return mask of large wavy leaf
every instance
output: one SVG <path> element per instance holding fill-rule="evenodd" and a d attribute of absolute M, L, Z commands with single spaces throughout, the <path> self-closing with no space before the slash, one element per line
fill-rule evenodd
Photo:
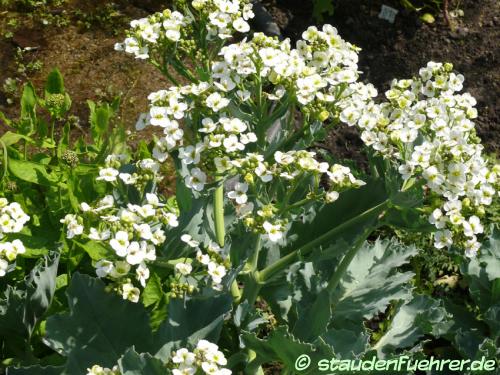
<path fill-rule="evenodd" d="M 411 296 L 411 289 L 409 282 L 413 276 L 413 272 L 400 272 L 396 269 L 404 264 L 408 263 L 410 257 L 418 253 L 414 246 L 405 246 L 393 240 L 377 240 L 374 244 L 366 243 L 357 253 L 340 282 L 338 290 L 334 292 L 333 299 L 338 302 L 334 305 L 333 320 L 333 327 L 340 329 L 359 327 L 363 319 L 368 319 L 385 310 L 392 300 L 408 300 Z"/>
<path fill-rule="evenodd" d="M 153 339 L 149 325 L 149 319 L 146 311 L 141 304 L 135 304 L 124 300 L 117 295 L 106 292 L 104 283 L 96 278 L 76 273 L 73 277 L 66 293 L 70 312 L 49 317 L 47 321 L 45 342 L 52 348 L 68 358 L 65 371 L 66 374 L 83 374 L 89 366 L 96 364 L 108 367 L 113 367 L 126 349 L 134 345 L 140 352 L 146 352 L 153 349 Z"/>
<path fill-rule="evenodd" d="M 395 315 L 393 318 L 389 329 L 374 346 L 380 358 L 383 358 L 386 352 L 390 352 L 395 349 L 410 348 L 425 334 L 431 334 L 438 337 L 448 329 L 451 324 L 448 315 L 441 302 L 424 295 L 418 295 L 410 302 L 399 306 Z"/>

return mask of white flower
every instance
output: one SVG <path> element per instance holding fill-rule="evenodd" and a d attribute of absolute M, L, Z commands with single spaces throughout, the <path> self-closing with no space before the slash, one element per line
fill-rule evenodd
<path fill-rule="evenodd" d="M 231 134 L 223 140 L 223 145 L 227 152 L 233 152 L 240 151 L 244 150 L 245 146 L 241 143 L 239 141 L 237 136 L 233 134 Z"/>
<path fill-rule="evenodd" d="M 185 183 L 187 187 L 192 189 L 196 191 L 202 191 L 206 182 L 207 178 L 206 174 L 198 168 L 193 168 L 190 172 L 191 174 L 185 178 Z"/>
<path fill-rule="evenodd" d="M 143 286 L 141 287 L 145 287 L 146 285 L 146 281 L 149 277 L 150 276 L 150 272 L 148 268 L 142 261 L 136 269 L 136 278 L 140 283 Z"/>
<path fill-rule="evenodd" d="M 111 273 L 114 268 L 114 266 L 113 262 L 103 259 L 98 261 L 95 265 L 96 271 L 96 275 L 100 278 L 102 278 L 107 276 Z"/>
<path fill-rule="evenodd" d="M 7 272 L 8 267 L 9 263 L 4 259 L 0 258 L 0 277 L 4 277 Z"/>
<path fill-rule="evenodd" d="M 450 231 L 446 229 L 446 230 L 436 232 L 435 235 L 435 239 L 434 246 L 439 249 L 451 246 L 453 242 L 452 237 L 452 235 L 451 231 Z"/>
<path fill-rule="evenodd" d="M 246 203 L 248 198 L 246 194 L 248 190 L 248 184 L 239 182 L 235 184 L 234 189 L 235 190 L 228 192 L 228 197 L 235 200 L 237 204 L 244 204 Z"/>
<path fill-rule="evenodd" d="M 215 112 L 217 112 L 228 105 L 230 101 L 227 99 L 222 97 L 218 92 L 215 92 L 211 94 L 206 98 L 206 105 L 210 108 Z"/>
<path fill-rule="evenodd" d="M 110 241 L 110 245 L 117 255 L 121 257 L 125 257 L 127 254 L 127 250 L 129 246 L 129 235 L 127 232 L 123 231 L 118 231 L 115 235 L 115 237 Z"/>
<path fill-rule="evenodd" d="M 468 237 L 474 237 L 475 234 L 483 233 L 484 229 L 481 223 L 479 218 L 474 215 L 470 217 L 468 221 L 463 220 L 462 224 L 464 229 L 464 234 Z"/>
<path fill-rule="evenodd" d="M 181 237 L 181 241 L 185 242 L 187 244 L 191 247 L 194 248 L 198 247 L 200 243 L 192 238 L 192 236 L 188 234 L 183 234 Z"/>
<path fill-rule="evenodd" d="M 283 236 L 281 225 L 277 224 L 271 224 L 270 222 L 266 221 L 263 224 L 263 228 L 266 232 L 268 234 L 269 238 L 272 242 L 276 242 L 280 240 Z"/>
<path fill-rule="evenodd" d="M 67 214 L 64 218 L 60 220 L 60 222 L 66 225 L 67 231 L 67 238 L 70 239 L 78 235 L 82 234 L 84 229 L 83 225 L 80 224 L 77 219 L 77 216 L 72 214 Z"/>
<path fill-rule="evenodd" d="M 137 288 L 133 286 L 134 285 L 130 283 L 126 283 L 122 285 L 122 298 L 130 301 L 136 303 L 139 301 L 140 294 L 140 290 Z"/>
<path fill-rule="evenodd" d="M 192 271 L 192 265 L 188 263 L 178 262 L 175 266 L 176 271 L 183 275 L 187 275 L 191 273 Z"/>
<path fill-rule="evenodd" d="M 328 203 L 332 203 L 336 201 L 339 198 L 340 194 L 336 191 L 330 191 L 326 193 L 325 200 Z"/>
<path fill-rule="evenodd" d="M 205 356 L 207 360 L 220 366 L 224 366 L 227 365 L 227 360 L 222 352 L 218 350 L 211 350 L 213 351 L 208 351 Z"/>
<path fill-rule="evenodd" d="M 234 29 L 242 33 L 245 33 L 249 31 L 250 29 L 248 22 L 247 22 L 242 18 L 237 18 L 237 19 L 233 21 L 233 25 Z"/>
<path fill-rule="evenodd" d="M 179 224 L 177 216 L 175 214 L 168 212 L 164 212 L 163 215 L 167 225 L 168 225 L 171 227 L 177 227 Z"/>
<path fill-rule="evenodd" d="M 134 265 L 140 264 L 145 259 L 147 254 L 146 251 L 146 247 L 144 242 L 138 243 L 140 242 L 134 241 L 132 242 L 131 242 L 127 249 L 126 260 L 129 264 Z"/>
<path fill-rule="evenodd" d="M 442 229 L 446 227 L 447 219 L 447 218 L 438 207 L 433 212 L 429 217 L 429 222 L 434 225 L 439 229 Z"/>
<path fill-rule="evenodd" d="M 185 348 L 182 348 L 176 351 L 175 351 L 173 356 L 172 359 L 171 359 L 173 363 L 186 365 L 188 366 L 192 365 L 195 361 L 196 357 L 194 353 L 190 352 Z"/>
<path fill-rule="evenodd" d="M 137 182 L 137 178 L 128 173 L 120 173 L 118 176 L 122 181 L 124 184 L 129 185 L 135 184 Z"/>
<path fill-rule="evenodd" d="M 149 240 L 152 238 L 152 234 L 151 227 L 146 223 L 142 223 L 144 224 L 134 224 L 133 226 L 135 230 L 141 239 Z"/>
<path fill-rule="evenodd" d="M 114 182 L 119 174 L 119 173 L 116 169 L 112 168 L 104 168 L 99 170 L 99 177 L 96 178 L 96 180 L 103 180 L 109 182 Z"/>
<path fill-rule="evenodd" d="M 127 275 L 131 268 L 130 264 L 125 261 L 116 261 L 115 263 L 114 261 L 114 266 L 111 270 L 109 274 L 111 278 L 119 279 L 124 276 Z"/>
<path fill-rule="evenodd" d="M 205 254 L 202 253 L 201 250 L 198 250 L 197 252 L 196 259 L 201 263 L 205 265 L 208 265 L 210 261 L 210 259 L 209 255 Z"/>
<path fill-rule="evenodd" d="M 215 262 L 210 262 L 207 267 L 208 269 L 208 274 L 211 276 L 213 283 L 218 284 L 222 283 L 222 279 L 226 274 L 226 270 L 224 266 L 216 264 Z"/>
<path fill-rule="evenodd" d="M 183 162 L 183 163 L 187 165 L 192 164 L 197 164 L 200 162 L 201 152 L 203 150 L 203 146 L 200 144 L 195 146 L 191 145 L 188 146 L 184 148 L 181 147 L 179 150 L 179 157 Z"/>

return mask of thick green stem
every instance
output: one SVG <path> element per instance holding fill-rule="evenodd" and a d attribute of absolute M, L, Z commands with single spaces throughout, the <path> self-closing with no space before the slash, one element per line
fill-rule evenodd
<path fill-rule="evenodd" d="M 234 304 L 237 305 L 241 302 L 241 293 L 238 284 L 236 280 L 234 280 L 230 287 L 231 295 L 232 295 Z"/>
<path fill-rule="evenodd" d="M 219 178 L 218 182 L 220 184 L 216 189 L 214 193 L 214 216 L 216 235 L 217 242 L 220 247 L 223 248 L 225 244 L 225 233 L 224 210 L 224 187 L 222 179 Z M 236 280 L 235 279 L 231 285 L 231 292 L 235 304 L 239 303 L 241 299 L 241 294 Z"/>
<path fill-rule="evenodd" d="M 359 225 L 363 220 L 377 212 L 381 211 L 387 207 L 390 201 L 387 200 L 362 213 L 334 228 L 310 242 L 286 255 L 273 264 L 264 269 L 260 273 L 260 281 L 264 283 L 299 259 L 299 255 L 305 255 L 328 240 L 342 232 L 349 227 Z"/>
<path fill-rule="evenodd" d="M 247 264 L 245 268 L 246 270 L 255 271 L 258 269 L 258 260 L 261 247 L 261 235 L 259 234 L 258 233 L 257 237 L 253 252 L 247 262 Z"/>
<path fill-rule="evenodd" d="M 220 185 L 216 189 L 214 195 L 214 209 L 216 237 L 218 245 L 222 248 L 225 244 L 225 234 L 224 211 L 224 189 L 223 182 L 219 181 Z"/>

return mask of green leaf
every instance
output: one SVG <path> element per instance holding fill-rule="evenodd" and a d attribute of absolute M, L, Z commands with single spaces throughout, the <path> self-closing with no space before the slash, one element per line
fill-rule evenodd
<path fill-rule="evenodd" d="M 36 107 L 37 98 L 35 90 L 31 83 L 27 83 L 24 87 L 21 99 L 21 119 L 31 119 L 33 122 L 36 117 L 35 109 Z"/>
<path fill-rule="evenodd" d="M 88 105 L 90 110 L 90 120 L 92 135 L 96 138 L 97 144 L 100 144 L 102 136 L 107 133 L 109 126 L 110 120 L 114 113 L 112 109 L 107 103 L 98 105 L 91 101 L 88 101 Z"/>
<path fill-rule="evenodd" d="M 144 290 L 141 294 L 142 302 L 145 307 L 147 307 L 157 303 L 163 298 L 164 294 L 162 287 L 161 279 L 156 273 L 152 273 L 148 281 Z"/>
<path fill-rule="evenodd" d="M 24 316 L 25 324 L 30 324 L 29 328 L 32 332 L 39 318 L 43 316 L 50 306 L 56 289 L 56 281 L 60 255 L 58 252 L 51 252 L 49 255 L 43 258 L 38 262 L 36 267 L 31 271 L 26 281 L 28 298 L 26 302 L 26 311 Z"/>
<path fill-rule="evenodd" d="M 65 90 L 64 85 L 64 81 L 63 77 L 58 69 L 56 68 L 49 73 L 45 86 L 46 93 L 47 92 L 51 94 L 64 94 Z"/>
<path fill-rule="evenodd" d="M 322 22 L 324 18 L 323 16 L 324 14 L 333 15 L 334 9 L 333 4 L 333 0 L 314 0 L 313 3 L 313 16 L 317 21 Z"/>
<path fill-rule="evenodd" d="M 9 338 L 4 343 L 5 349 L 14 353 L 22 353 L 29 349 L 29 340 L 36 326 L 48 309 L 54 296 L 59 254 L 53 252 L 39 261 L 33 269 L 27 279 L 19 283 L 15 286 L 9 285 L 0 300 L 0 338 Z"/>
<path fill-rule="evenodd" d="M 163 375 L 167 373 L 167 369 L 163 362 L 147 353 L 139 354 L 132 348 L 129 348 L 125 353 L 122 358 L 118 361 L 119 368 L 122 375 Z"/>
<path fill-rule="evenodd" d="M 179 226 L 169 231 L 169 236 L 162 247 L 162 256 L 167 260 L 176 259 L 182 257 L 186 248 L 185 243 L 180 239 L 182 234 L 189 233 L 195 240 L 203 240 L 202 234 L 206 207 L 203 199 L 198 199 L 193 202 L 191 210 L 186 212 L 181 212 L 178 220 Z"/>
<path fill-rule="evenodd" d="M 201 296 L 184 301 L 181 299 L 171 299 L 168 308 L 168 319 L 160 326 L 156 335 L 156 342 L 161 345 L 161 343 L 180 342 L 184 344 L 188 343 L 195 345 L 201 339 L 206 339 L 212 342 L 217 342 L 221 331 L 225 315 L 231 311 L 232 305 L 232 300 L 231 296 L 227 294 L 212 296 Z M 163 359 L 168 352 L 164 346 L 156 356 Z"/>
<path fill-rule="evenodd" d="M 302 216 L 302 220 L 296 218 L 287 234 L 286 247 L 282 252 L 284 254 L 308 244 L 335 228 L 339 227 L 365 213 L 363 220 L 358 220 L 351 225 L 348 225 L 320 246 L 318 246 L 309 258 L 318 261 L 322 259 L 330 259 L 343 253 L 358 236 L 369 228 L 374 228 L 379 224 L 378 217 L 384 208 L 369 210 L 380 205 L 388 199 L 384 183 L 379 180 L 371 180 L 363 187 L 342 192 L 338 200 L 332 204 L 326 204 L 315 210 L 311 209 Z"/>
<path fill-rule="evenodd" d="M 422 337 L 426 334 L 430 334 L 439 337 L 442 332 L 446 331 L 446 327 L 451 324 L 448 320 L 448 315 L 441 302 L 424 295 L 417 295 L 411 302 L 400 305 L 392 321 L 389 329 L 375 345 L 379 358 L 383 358 L 385 354 L 395 349 L 406 348 L 410 348 Z"/>
<path fill-rule="evenodd" d="M 461 268 L 462 273 L 469 285 L 471 296 L 482 311 L 486 311 L 491 306 L 498 302 L 498 295 L 495 293 L 497 281 L 500 286 L 500 252 L 500 229 L 493 229 L 491 236 L 484 243 L 477 257 L 470 259 L 464 259 Z"/>
<path fill-rule="evenodd" d="M 73 239 L 73 242 L 83 249 L 90 257 L 94 261 L 98 261 L 104 259 L 109 256 L 110 250 L 100 242 L 91 240 L 84 242 L 77 241 Z"/>
<path fill-rule="evenodd" d="M 409 283 L 414 274 L 410 272 L 398 272 L 397 268 L 409 262 L 409 258 L 418 252 L 414 246 L 405 246 L 393 240 L 377 240 L 374 244 L 366 243 L 357 253 L 340 282 L 338 290 L 334 294 L 334 300 L 338 301 L 334 307 L 333 318 L 333 327 L 340 329 L 359 326 L 364 319 L 368 319 L 385 310 L 391 301 L 400 299 L 407 300 L 411 297 L 411 289 Z"/>
<path fill-rule="evenodd" d="M 6 146 L 10 146 L 14 144 L 15 144 L 21 140 L 25 140 L 30 143 L 34 142 L 32 138 L 28 137 L 28 136 L 17 133 L 12 133 L 14 132 L 6 131 L 8 132 L 4 133 L 0 139 L 5 145 Z"/>
<path fill-rule="evenodd" d="M 84 374 L 86 369 L 94 364 L 99 364 L 110 368 L 115 364 L 126 349 L 134 345 L 142 352 L 150 351 L 153 347 L 153 343 L 149 325 L 149 319 L 145 310 L 142 305 L 123 300 L 120 296 L 105 291 L 105 286 L 102 281 L 76 272 L 66 293 L 68 298 L 69 312 L 49 317 L 47 321 L 45 342 L 53 349 L 67 357 L 66 374 Z"/>
<path fill-rule="evenodd" d="M 34 366 L 25 367 L 17 368 L 12 367 L 7 369 L 7 375 L 60 375 L 63 373 L 64 367 L 60 366 L 51 366 L 43 367 L 39 365 Z"/>
<path fill-rule="evenodd" d="M 332 329 L 325 333 L 322 337 L 334 350 L 336 358 L 351 359 L 358 357 L 367 351 L 370 347 L 369 342 L 370 337 L 366 332 L 358 333 L 357 332 L 345 329 Z"/>
<path fill-rule="evenodd" d="M 50 186 L 56 182 L 49 174 L 46 169 L 44 165 L 32 162 L 21 160 L 9 159 L 9 171 L 16 177 L 24 181 L 40 185 Z"/>
<path fill-rule="evenodd" d="M 289 333 L 285 326 L 280 326 L 275 329 L 264 339 L 260 339 L 253 333 L 245 332 L 241 335 L 241 339 L 244 343 L 246 347 L 256 352 L 257 356 L 255 360 L 246 366 L 246 370 L 257 368 L 264 363 L 278 362 L 283 365 L 285 369 L 292 373 L 297 373 L 295 365 L 297 360 L 300 356 L 307 355 L 311 360 L 311 365 L 305 370 L 300 372 L 300 374 L 318 374 L 317 362 L 321 359 L 333 358 L 333 353 L 330 347 L 321 342 L 316 345 L 305 343 L 299 340 Z"/>

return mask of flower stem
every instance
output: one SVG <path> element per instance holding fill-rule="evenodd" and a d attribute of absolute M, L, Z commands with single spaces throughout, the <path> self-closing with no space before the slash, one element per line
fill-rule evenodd
<path fill-rule="evenodd" d="M 224 189 L 223 182 L 219 179 L 220 186 L 217 187 L 214 194 L 214 209 L 216 237 L 218 245 L 222 248 L 225 244 L 225 235 L 224 212 Z"/>
<path fill-rule="evenodd" d="M 281 258 L 273 264 L 267 267 L 260 272 L 260 281 L 264 283 L 268 281 L 277 274 L 299 259 L 299 255 L 305 255 L 311 252 L 315 248 L 319 246 L 336 235 L 343 232 L 347 228 L 358 225 L 364 220 L 375 213 L 383 211 L 390 203 L 389 199 L 385 201 L 354 217 L 348 220 L 327 232 L 301 247 Z"/>
<path fill-rule="evenodd" d="M 223 248 L 225 244 L 225 233 L 224 210 L 224 186 L 221 176 L 217 180 L 220 185 L 216 189 L 214 193 L 214 216 L 216 236 L 217 242 L 220 247 Z M 238 285 L 237 280 L 234 280 L 230 287 L 233 298 L 235 304 L 239 303 L 241 299 L 241 294 Z"/>

